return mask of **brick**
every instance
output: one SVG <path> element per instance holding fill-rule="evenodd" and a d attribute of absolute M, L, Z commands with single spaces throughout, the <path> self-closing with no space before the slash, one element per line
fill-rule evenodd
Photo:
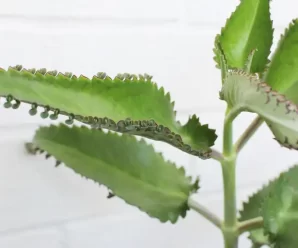
<path fill-rule="evenodd" d="M 185 3 L 188 22 L 193 25 L 194 24 L 207 27 L 210 26 L 219 28 L 225 25 L 226 20 L 236 8 L 240 1 L 238 0 L 228 0 L 224 1 L 212 0 L 207 1 L 203 0 L 184 0 Z"/>
<path fill-rule="evenodd" d="M 95 19 L 111 20 L 124 19 L 129 19 L 133 20 L 138 19 L 163 19 L 161 20 L 170 19 L 177 19 L 178 9 L 177 0 L 146 0 L 141 2 L 136 0 L 129 0 L 125 1 L 117 0 L 104 0 L 100 1 L 92 0 L 77 0 L 73 1 L 67 0 L 64 1 L 54 0 L 42 3 L 37 0 L 30 0 L 26 2 L 15 0 L 11 0 L 1 7 L 0 16 L 15 18 L 20 17 L 28 17 L 35 17 L 43 19 L 53 19 L 53 21 L 61 19 L 65 21 L 69 20 L 71 18 L 74 22 L 78 19 L 83 19 L 91 21 Z"/>
<path fill-rule="evenodd" d="M 26 67 L 42 67 L 91 76 L 98 71 L 105 71 L 113 76 L 120 72 L 141 73 L 148 72 L 156 82 L 170 92 L 178 110 L 178 119 L 186 121 L 188 115 L 194 113 L 198 114 L 202 123 L 209 123 L 211 128 L 217 129 L 218 139 L 214 147 L 220 151 L 222 147 L 222 126 L 225 103 L 218 100 L 218 92 L 221 86 L 220 73 L 214 66 L 212 49 L 215 36 L 239 2 L 238 0 L 220 1 L 184 0 L 185 10 L 179 0 L 125 1 L 116 0 L 102 1 L 88 0 L 39 2 L 35 0 L 24 2 L 12 0 L 0 7 L 0 33 L 5 39 L 0 40 L 1 67 L 18 64 L 22 64 Z M 0 206 L 0 247 L 10 248 L 25 247 L 75 248 L 100 246 L 105 247 L 167 247 L 222 247 L 221 234 L 211 225 L 191 211 L 185 220 L 180 220 L 177 225 L 162 224 L 117 198 L 106 200 L 107 190 L 81 177 L 63 166 L 56 169 L 52 160 L 45 161 L 42 156 L 32 157 L 24 153 L 23 143 L 31 139 L 37 127 L 41 124 L 57 123 L 35 117 L 29 117 L 27 113 L 29 106 L 24 105 L 17 112 L 0 108 L 0 151 L 1 156 L 0 193 L 2 200 Z M 254 191 L 296 162 L 296 152 L 281 148 L 273 139 L 271 133 L 264 124 L 242 151 L 237 162 L 237 170 L 238 204 Z M 188 175 L 200 175 L 201 187 L 198 198 L 213 211 L 222 216 L 222 182 L 220 165 L 212 160 L 204 161 L 184 153 L 164 143 L 149 141 L 154 144 L 156 150 L 164 153 L 164 157 L 184 166 Z M 272 13 L 275 29 L 273 51 L 283 30 L 293 18 L 297 17 L 297 4 L 292 0 L 272 1 Z M 250 114 L 243 114 L 236 121 L 234 138 L 238 138 L 254 117 Z M 60 231 L 55 228 L 45 228 L 45 226 L 65 226 L 67 241 Z M 250 247 L 246 239 L 241 239 L 240 247 Z M 186 20 L 179 22 L 180 14 L 185 11 Z"/>
<path fill-rule="evenodd" d="M 167 247 L 172 247 L 176 248 L 183 247 L 191 248 L 199 246 L 204 247 L 215 247 L 222 248 L 223 244 L 221 232 L 199 215 L 190 210 L 185 219 L 179 219 L 175 225 L 167 223 L 162 225 L 158 220 L 148 217 L 142 213 L 136 213 L 130 216 L 123 216 L 125 217 L 116 216 L 113 218 L 95 218 L 91 220 L 70 223 L 65 226 L 67 239 L 71 248 L 79 248 L 83 246 L 90 247 L 96 244 L 97 246 L 111 248 L 116 246 L 120 246 L 124 248 L 133 247 L 142 247 L 147 248 L 154 247 L 158 248 Z M 209 193 L 208 197 L 195 197 L 211 211 L 215 213 L 221 217 L 223 205 L 222 200 L 222 195 L 216 194 L 210 195 Z M 247 191 L 238 192 L 238 205 L 241 206 L 240 201 L 247 197 Z M 246 248 L 250 247 L 250 242 L 245 238 L 241 238 L 241 247 Z"/>
<path fill-rule="evenodd" d="M 105 216 L 129 213 L 135 211 L 134 207 L 129 206 L 119 199 L 115 198 L 110 200 L 106 199 L 108 192 L 106 188 L 83 178 L 64 166 L 54 168 L 54 159 L 45 160 L 43 155 L 31 156 L 25 153 L 24 148 L 24 142 L 29 141 L 33 135 L 36 127 L 25 129 L 20 127 L 8 131 L 12 137 L 7 137 L 2 139 L 4 129 L 0 129 L 0 149 L 1 159 L 0 168 L 1 172 L 0 177 L 0 194 L 2 197 L 2 202 L 0 205 L 0 232 L 8 232 L 16 228 L 26 228 L 34 226 L 58 223 L 92 216 Z"/>
<path fill-rule="evenodd" d="M 62 237 L 60 232 L 53 228 L 49 229 L 43 230 L 26 231 L 14 233 L 9 233 L 11 234 L 4 235 L 0 233 L 0 247 L 11 248 L 27 247 L 28 248 L 41 248 L 39 247 L 48 248 L 64 248 L 63 243 L 63 237 Z M 0 213 L 1 216 L 3 214 L 1 213 Z"/>
<path fill-rule="evenodd" d="M 296 1 L 290 0 L 286 0 L 282 1 L 271 1 L 271 17 L 273 20 L 274 27 L 279 28 L 286 28 L 293 19 L 298 18 L 298 4 Z"/>
<path fill-rule="evenodd" d="M 236 8 L 240 2 L 239 0 L 230 0 L 222 1 L 212 0 L 208 1 L 200 0 L 185 0 L 186 14 L 188 21 L 191 25 L 197 25 L 204 26 L 215 27 L 219 28 L 225 25 L 226 20 Z M 296 1 L 290 0 L 286 0 L 284 1 L 271 1 L 271 18 L 273 21 L 275 28 L 285 28 L 291 20 L 298 17 L 298 5 Z"/>
<path fill-rule="evenodd" d="M 197 32 L 178 32 L 170 30 L 147 33 L 141 30 L 127 30 L 121 31 L 117 29 L 114 33 L 109 31 L 81 34 L 77 32 L 66 34 L 55 33 L 49 34 L 36 34 L 2 31 L 6 39 L 0 41 L 0 50 L 3 60 L 1 67 L 7 68 L 9 65 L 22 64 L 26 67 L 44 67 L 64 71 L 71 71 L 79 75 L 82 74 L 90 77 L 99 71 L 105 71 L 114 77 L 118 72 L 145 73 L 153 75 L 153 79 L 159 86 L 163 86 L 166 92 L 170 92 L 176 104 L 175 109 L 179 111 L 187 110 L 190 115 L 193 109 L 216 111 L 226 105 L 218 99 L 218 92 L 221 86 L 220 73 L 215 67 L 213 60 L 213 41 L 215 33 L 211 31 Z M 10 51 L 13 46 L 13 53 Z"/>

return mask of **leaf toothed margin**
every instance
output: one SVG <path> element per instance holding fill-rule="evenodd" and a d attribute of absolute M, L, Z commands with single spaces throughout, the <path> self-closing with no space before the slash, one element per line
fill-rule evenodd
<path fill-rule="evenodd" d="M 280 178 L 284 178 L 285 180 L 289 180 L 292 187 L 298 188 L 298 179 L 294 176 L 298 174 L 298 166 L 296 165 L 288 169 L 287 171 L 283 172 L 277 177 L 275 179 L 271 180 L 258 191 L 249 197 L 247 201 L 243 203 L 243 208 L 239 211 L 240 215 L 239 221 L 243 221 L 247 220 L 261 216 L 261 211 L 264 202 L 270 195 L 272 192 L 274 195 L 274 190 L 279 182 Z M 263 227 L 252 231 L 250 231 L 249 239 L 256 245 L 269 245 L 272 243 L 269 239 L 268 233 L 265 233 Z"/>
<path fill-rule="evenodd" d="M 163 87 L 158 89 L 156 84 L 151 81 L 152 77 L 148 75 L 119 74 L 113 79 L 101 72 L 94 76 L 91 80 L 84 76 L 77 77 L 71 73 L 62 74 L 55 71 L 46 71 L 46 69 L 24 69 L 20 66 L 10 67 L 8 71 L 0 70 L 0 96 L 4 96 L 6 100 L 3 107 L 17 109 L 22 102 L 31 104 L 30 115 L 36 115 L 40 106 L 44 110 L 39 114 L 43 118 L 49 118 L 56 121 L 59 115 L 65 115 L 69 118 L 64 122 L 69 125 L 73 124 L 75 120 L 96 128 L 101 128 L 123 133 L 141 136 L 155 140 L 165 142 L 185 152 L 203 159 L 210 159 L 211 152 L 210 145 L 212 146 L 217 137 L 215 130 L 209 129 L 206 125 L 202 126 L 197 117 L 197 125 L 192 125 L 196 130 L 185 128 L 175 119 L 174 102 L 171 102 L 169 93 L 165 94 Z M 202 136 L 190 136 L 198 133 Z M 189 121 L 193 121 L 193 116 Z"/>
<path fill-rule="evenodd" d="M 242 0 L 236 8 L 236 9 L 227 20 L 225 26 L 221 28 L 221 34 L 216 36 L 215 43 L 219 42 L 221 45 L 226 58 L 229 69 L 244 69 L 245 63 L 247 58 L 251 52 L 256 49 L 257 51 L 253 59 L 250 72 L 254 73 L 256 72 L 261 73 L 265 69 L 273 40 L 273 26 L 270 14 L 270 0 Z M 220 69 L 219 56 L 216 49 L 214 49 L 215 56 L 214 59 L 217 64 L 216 67 Z"/>
<path fill-rule="evenodd" d="M 298 131 L 298 106 L 277 91 L 273 91 L 271 87 L 267 83 L 260 80 L 258 74 L 249 74 L 242 70 L 231 70 L 228 74 L 226 81 L 222 88 L 221 95 L 231 108 L 240 109 L 243 111 L 252 112 L 257 114 L 263 118 L 274 135 L 276 140 L 284 147 L 298 150 L 298 139 L 297 135 Z"/>
<path fill-rule="evenodd" d="M 115 195 L 123 199 L 128 203 L 137 207 L 148 214 L 149 216 L 157 218 L 162 222 L 170 221 L 174 223 L 178 220 L 179 216 L 185 217 L 188 209 L 187 201 L 190 195 L 198 190 L 198 178 L 193 184 L 191 177 L 186 177 L 184 168 L 177 168 L 174 163 L 164 160 L 161 154 L 155 152 L 153 146 L 148 144 L 142 139 L 138 142 L 134 136 L 123 135 L 91 129 L 84 127 L 81 128 L 74 126 L 70 128 L 62 124 L 59 126 L 41 127 L 36 133 L 34 138 L 32 144 L 27 144 L 27 148 L 44 152 L 49 156 L 55 157 L 59 163 L 62 162 L 68 167 L 85 177 L 107 186 Z"/>

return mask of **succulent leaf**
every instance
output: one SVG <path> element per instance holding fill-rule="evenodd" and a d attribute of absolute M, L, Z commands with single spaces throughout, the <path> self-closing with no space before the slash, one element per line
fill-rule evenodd
<path fill-rule="evenodd" d="M 239 109 L 242 111 L 252 112 L 257 114 L 266 121 L 273 134 L 278 142 L 285 147 L 292 149 L 298 149 L 297 139 L 298 127 L 298 106 L 289 100 L 283 95 L 276 91 L 273 91 L 271 87 L 266 83 L 261 81 L 257 75 L 249 74 L 241 70 L 233 70 L 230 71 L 222 88 L 221 95 L 223 99 L 227 102 L 230 108 Z"/>
<path fill-rule="evenodd" d="M 265 199 L 261 209 L 261 213 L 264 220 L 264 229 L 266 234 L 268 234 L 270 242 L 272 243 L 274 248 L 294 248 L 298 247 L 298 238 L 297 234 L 298 224 L 298 184 L 297 180 L 298 174 L 298 168 L 297 166 L 289 172 L 285 173 L 281 175 L 271 189 L 268 195 Z"/>
<path fill-rule="evenodd" d="M 264 76 L 264 80 L 271 86 L 273 90 L 277 91 L 282 94 L 290 101 L 294 104 L 298 105 L 298 71 L 294 68 L 298 68 L 298 50 L 297 46 L 298 34 L 298 20 L 296 19 L 291 22 L 289 26 L 281 37 L 279 41 L 278 45 L 274 53 L 265 75 Z M 276 136 L 278 141 L 281 145 L 290 149 L 298 149 L 298 133 L 288 128 L 283 127 L 279 125 L 275 125 L 269 121 L 266 122 Z"/>
<path fill-rule="evenodd" d="M 230 17 L 226 22 L 225 26 L 222 29 L 220 35 L 216 37 L 215 42 L 220 42 L 227 61 L 229 68 L 233 68 L 244 69 L 247 58 L 252 51 L 256 50 L 250 69 L 252 73 L 259 72 L 263 72 L 268 60 L 273 40 L 273 33 L 272 22 L 270 18 L 270 0 L 242 0 Z M 219 62 L 219 56 L 217 53 L 217 48 L 214 49 L 215 55 L 215 60 L 217 63 L 217 67 L 220 67 Z"/>
<path fill-rule="evenodd" d="M 186 177 L 183 167 L 178 169 L 174 163 L 164 160 L 161 154 L 155 152 L 152 145 L 147 145 L 143 138 L 138 142 L 135 137 L 124 134 L 121 137 L 119 134 L 110 132 L 106 133 L 101 130 L 90 129 L 86 127 L 79 127 L 75 126 L 71 127 L 62 124 L 58 126 L 42 127 L 38 129 L 32 143 L 27 144 L 27 148 L 32 152 L 40 151 L 45 152 L 57 160 L 58 164 L 63 163 L 77 173 L 85 177 L 108 187 L 112 194 L 124 199 L 127 203 L 137 207 L 152 217 L 158 218 L 162 222 L 170 221 L 174 223 L 178 220 L 179 216 L 185 217 L 186 213 L 188 209 L 187 200 L 190 195 L 198 190 L 198 180 L 193 183 L 190 177 Z"/>
<path fill-rule="evenodd" d="M 155 140 L 166 142 L 187 153 L 206 159 L 210 157 L 211 149 L 217 137 L 214 130 L 210 129 L 205 125 L 201 125 L 198 118 L 194 116 L 190 118 L 189 122 L 183 127 L 176 119 L 174 105 L 171 101 L 169 93 L 165 94 L 163 88 L 158 89 L 157 85 L 151 81 L 152 77 L 148 75 L 119 74 L 113 79 L 101 72 L 89 80 L 84 76 L 77 77 L 70 73 L 48 72 L 44 69 L 37 70 L 33 69 L 29 70 L 23 69 L 20 65 L 6 70 L 0 69 L 0 96 L 6 98 L 5 108 L 17 108 L 21 102 L 31 104 L 30 115 L 36 115 L 39 107 L 44 109 L 39 115 L 43 118 L 57 119 L 59 115 L 69 116 L 65 123 L 71 125 L 76 120 L 96 128 L 103 128 L 118 132 L 141 136 Z"/>
<path fill-rule="evenodd" d="M 298 49 L 297 45 L 298 35 L 298 19 L 294 19 L 290 24 L 283 34 L 280 39 L 277 47 L 273 54 L 265 79 L 267 83 L 271 86 L 273 90 L 279 91 L 281 93 L 285 93 L 294 84 L 298 81 Z M 298 105 L 298 94 L 292 94 L 290 99 Z M 292 91 L 288 91 L 289 94 Z M 286 95 L 287 99 L 288 97 L 287 93 Z"/>
<path fill-rule="evenodd" d="M 289 171 L 284 172 L 277 178 L 271 181 L 256 193 L 249 197 L 248 201 L 243 203 L 243 208 L 240 212 L 240 216 L 239 221 L 243 221 L 247 220 L 261 216 L 262 212 L 261 210 L 263 206 L 264 202 L 272 193 L 274 194 L 276 187 L 279 187 L 281 180 L 285 180 L 289 181 L 291 186 L 297 189 L 298 187 L 298 182 L 297 178 L 298 174 L 298 166 L 294 166 L 288 170 Z M 268 232 L 265 232 L 263 227 L 255 230 L 251 231 L 249 237 L 253 243 L 256 247 L 260 247 L 263 245 L 269 245 L 273 242 L 269 240 Z"/>

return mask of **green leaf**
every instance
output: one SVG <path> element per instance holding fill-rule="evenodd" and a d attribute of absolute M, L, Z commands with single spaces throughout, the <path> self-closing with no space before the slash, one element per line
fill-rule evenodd
<path fill-rule="evenodd" d="M 260 81 L 257 75 L 248 74 L 240 70 L 233 70 L 228 73 L 225 83 L 222 88 L 221 96 L 233 110 L 238 110 L 256 113 L 265 120 L 274 135 L 276 140 L 285 147 L 296 149 L 298 146 L 296 136 L 291 134 L 298 134 L 298 106 L 276 91 L 273 91 L 269 85 Z"/>
<path fill-rule="evenodd" d="M 268 198 L 271 193 L 275 194 L 276 185 L 280 185 L 280 178 L 284 178 L 289 181 L 292 187 L 298 188 L 298 179 L 297 181 L 298 166 L 294 166 L 287 171 L 288 172 L 283 172 L 279 177 L 271 181 L 261 189 L 250 197 L 249 196 L 248 202 L 243 203 L 243 208 L 240 212 L 240 216 L 239 221 L 243 221 L 247 220 L 261 216 L 261 209 L 266 198 Z M 268 235 L 264 230 L 264 228 L 262 228 L 251 231 L 249 237 L 256 246 L 265 245 L 269 245 L 271 242 Z"/>
<path fill-rule="evenodd" d="M 90 125 L 94 128 L 103 128 L 118 132 L 141 136 L 155 140 L 166 142 L 187 153 L 206 159 L 210 157 L 211 149 L 217 137 L 214 130 L 210 129 L 205 125 L 201 125 L 197 117 L 193 116 L 184 127 L 176 119 L 176 113 L 168 92 L 166 95 L 163 88 L 158 89 L 157 85 L 151 81 L 151 76 L 147 75 L 118 74 L 113 80 L 104 73 L 99 73 L 91 79 L 82 76 L 77 77 L 69 73 L 64 75 L 56 72 L 48 72 L 44 69 L 38 70 L 24 70 L 20 65 L 7 71 L 0 69 L 0 96 L 6 97 L 7 102 L 3 106 L 9 108 L 18 108 L 21 102 L 32 104 L 29 114 L 36 115 L 38 106 L 44 108 L 41 117 L 46 118 L 57 119 L 59 115 L 65 115 L 69 117 L 66 124 L 72 124 L 74 120 Z"/>
<path fill-rule="evenodd" d="M 214 55 L 213 59 L 216 63 L 216 67 L 217 69 L 221 69 L 222 67 L 221 58 L 224 56 L 223 51 L 220 50 L 221 46 L 220 48 L 220 43 L 219 38 L 220 40 L 220 36 L 221 35 L 217 34 L 214 41 L 214 46 L 213 51 Z"/>
<path fill-rule="evenodd" d="M 298 165 L 288 172 L 281 175 L 271 189 L 267 198 L 265 199 L 261 209 L 262 216 L 264 220 L 264 229 L 266 233 L 268 233 L 269 238 L 276 248 L 294 248 L 298 247 L 298 238 L 297 234 L 298 224 L 298 179 L 297 181 L 298 173 Z"/>
<path fill-rule="evenodd" d="M 213 50 L 216 55 L 214 58 L 215 61 L 218 61 L 218 65 L 216 67 L 220 69 L 221 69 L 221 80 L 223 84 L 226 77 L 228 71 L 228 67 L 225 55 L 221 46 L 220 42 L 219 41 L 220 37 L 218 34 L 215 39 L 215 48 Z"/>
<path fill-rule="evenodd" d="M 66 166 L 83 176 L 94 181 L 105 185 L 111 190 L 113 194 L 123 199 L 129 204 L 136 206 L 150 216 L 157 218 L 162 222 L 170 221 L 175 224 L 179 216 L 185 217 L 188 207 L 187 202 L 189 195 L 198 190 L 198 181 L 192 183 L 190 177 L 186 177 L 183 167 L 178 169 L 173 163 L 164 160 L 161 154 L 155 152 L 152 146 L 147 144 L 143 139 L 137 141 L 135 137 L 124 134 L 121 136 L 115 133 L 105 133 L 100 130 L 90 129 L 86 127 L 81 128 L 74 126 L 71 129 L 63 124 L 59 126 L 41 127 L 36 133 L 32 145 L 53 156 L 59 161 L 63 162 Z"/>
<path fill-rule="evenodd" d="M 249 197 L 248 201 L 243 203 L 243 208 L 240 212 L 240 216 L 239 221 L 244 221 L 255 218 L 260 216 L 260 209 L 261 205 L 264 200 L 268 195 L 272 182 L 269 182 L 271 183 L 266 186 L 265 186 L 260 190 L 251 196 Z M 270 243 L 268 239 L 267 235 L 264 234 L 264 230 L 263 228 L 259 228 L 252 231 L 250 231 L 249 238 L 256 246 L 261 245 L 266 245 Z"/>
<path fill-rule="evenodd" d="M 297 95 L 298 89 L 298 78 L 297 81 L 296 81 L 293 83 L 292 84 L 288 89 L 284 90 L 283 94 L 291 101 L 296 104 L 298 104 L 298 93 Z"/>
<path fill-rule="evenodd" d="M 268 70 L 265 75 L 264 79 L 272 88 L 272 89 L 281 93 L 289 100 L 293 103 L 297 105 L 298 103 L 298 70 L 294 69 L 298 67 L 298 50 L 297 46 L 298 36 L 298 20 L 293 20 L 285 31 L 284 35 L 282 35 L 280 40 L 271 60 Z M 273 132 L 277 138 L 278 142 L 283 146 L 292 149 L 298 149 L 298 133 L 291 129 L 287 128 L 267 122 Z"/>
<path fill-rule="evenodd" d="M 277 47 L 271 59 L 271 62 L 267 71 L 265 80 L 273 89 L 281 93 L 285 93 L 293 84 L 297 82 L 298 78 L 298 48 L 297 44 L 298 38 L 298 19 L 291 21 L 289 27 L 285 31 L 284 35 L 282 35 Z M 291 100 L 298 104 L 298 94 L 296 94 L 291 96 Z"/>
<path fill-rule="evenodd" d="M 228 64 L 229 68 L 234 68 L 243 69 L 247 59 L 252 50 L 256 50 L 251 67 L 251 72 L 261 72 L 265 69 L 273 40 L 273 33 L 272 22 L 270 18 L 270 0 L 242 0 L 230 17 L 227 21 L 225 26 L 222 28 L 220 36 L 215 38 L 220 42 Z M 218 64 L 219 62 L 219 56 L 215 50 L 215 59 Z"/>

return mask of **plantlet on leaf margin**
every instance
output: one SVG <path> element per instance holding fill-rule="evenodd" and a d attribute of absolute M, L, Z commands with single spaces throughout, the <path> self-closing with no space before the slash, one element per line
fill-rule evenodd
<path fill-rule="evenodd" d="M 186 124 L 182 125 L 176 119 L 176 114 L 169 93 L 165 94 L 164 89 L 157 86 L 149 75 L 119 74 L 113 79 L 102 72 L 90 79 L 83 76 L 77 77 L 71 73 L 62 74 L 55 71 L 49 72 L 45 69 L 34 69 L 26 70 L 19 66 L 0 71 L 0 94 L 6 101 L 3 107 L 16 109 L 23 103 L 31 104 L 30 115 L 36 115 L 38 107 L 43 107 L 40 117 L 57 120 L 60 115 L 66 115 L 69 119 L 64 124 L 42 127 L 37 130 L 32 141 L 25 145 L 30 154 L 45 153 L 45 159 L 52 157 L 57 161 L 56 166 L 63 164 L 84 177 L 106 186 L 109 192 L 107 198 L 116 196 L 162 222 L 176 223 L 180 217 L 184 218 L 190 209 L 198 212 L 222 231 L 225 248 L 238 248 L 238 237 L 246 232 L 250 232 L 249 237 L 254 248 L 266 245 L 277 248 L 298 248 L 297 230 L 298 224 L 298 171 L 296 166 L 285 172 L 254 195 L 244 204 L 238 220 L 236 205 L 236 160 L 239 153 L 263 122 L 267 124 L 276 140 L 283 146 L 290 149 L 298 149 L 298 49 L 297 45 L 298 33 L 298 21 L 294 20 L 289 26 L 274 52 L 272 58 L 268 58 L 272 43 L 273 32 L 269 0 L 242 0 L 221 30 L 220 34 L 215 37 L 214 48 L 216 67 L 221 69 L 222 86 L 219 98 L 227 103 L 223 132 L 223 153 L 211 148 L 217 137 L 215 131 L 200 123 L 196 115 L 192 115 Z M 185 152 L 203 159 L 211 158 L 219 162 L 222 168 L 224 196 L 224 218 L 220 219 L 191 196 L 199 190 L 199 179 L 186 176 L 184 169 L 163 158 L 162 154 L 155 152 L 152 145 L 148 145 L 143 138 L 165 142 Z M 255 113 L 257 117 L 234 144 L 233 140 L 233 122 L 238 115 L 245 111 Z M 74 125 L 70 127 L 75 121 L 86 124 L 81 127 Z M 138 141 L 133 135 L 143 136 Z M 101 129 L 108 129 L 107 134 Z"/>
<path fill-rule="evenodd" d="M 25 69 L 18 65 L 7 70 L 0 70 L 0 96 L 7 98 L 4 106 L 16 108 L 22 103 L 31 104 L 30 115 L 36 115 L 38 107 L 44 108 L 39 117 L 46 119 L 57 120 L 59 115 L 67 116 L 66 124 L 71 125 L 76 121 L 89 125 L 93 128 L 103 128 L 113 131 L 141 136 L 151 139 L 168 143 L 185 152 L 203 159 L 208 159 L 212 154 L 211 147 L 217 137 L 215 130 L 209 129 L 207 125 L 201 125 L 198 119 L 194 114 L 183 127 L 176 119 L 176 111 L 174 111 L 174 102 L 171 102 L 169 93 L 165 94 L 163 88 L 158 89 L 156 84 L 151 81 L 152 77 L 147 74 L 137 76 L 132 74 L 119 74 L 113 79 L 104 73 L 99 73 L 91 79 L 84 76 L 77 77 L 71 73 L 62 74 L 55 71 L 48 72 L 44 69 Z M 157 104 L 152 104 L 153 100 Z M 47 98 L 43 97 L 46 93 Z M 156 111 L 157 107 L 161 110 Z"/>

